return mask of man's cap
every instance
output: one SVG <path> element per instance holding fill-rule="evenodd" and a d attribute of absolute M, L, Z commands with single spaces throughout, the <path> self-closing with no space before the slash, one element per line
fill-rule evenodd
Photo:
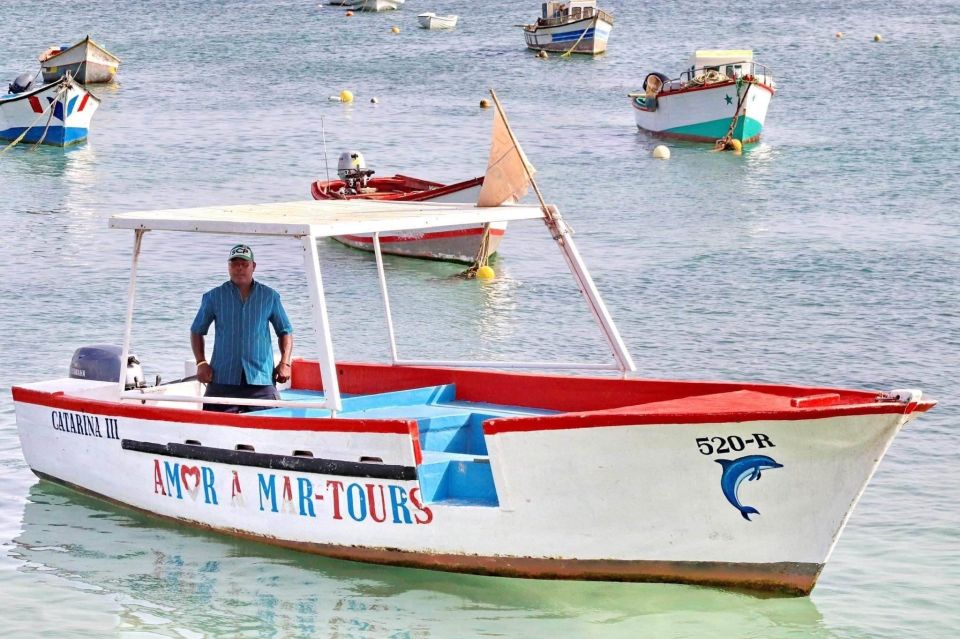
<path fill-rule="evenodd" d="M 242 244 L 237 244 L 229 251 L 228 261 L 235 259 L 240 259 L 248 261 L 254 261 L 254 255 L 252 250 L 249 246 Z"/>

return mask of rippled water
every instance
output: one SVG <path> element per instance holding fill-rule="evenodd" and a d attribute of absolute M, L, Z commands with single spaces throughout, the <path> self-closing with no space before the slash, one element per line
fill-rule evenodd
<path fill-rule="evenodd" d="M 538 3 L 410 0 L 400 13 L 353 16 L 309 2 L 81 3 L 1 0 L 0 81 L 36 68 L 35 56 L 51 44 L 67 44 L 88 33 L 123 59 L 117 86 L 93 89 L 103 100 L 88 143 L 70 150 L 16 148 L 0 156 L 0 552 L 0 613 L 6 637 L 407 637 L 488 636 L 695 637 L 954 637 L 960 578 L 957 375 L 960 364 L 960 242 L 956 184 L 960 87 L 952 78 L 960 49 L 960 8 L 956 2 L 655 3 L 607 2 L 617 19 L 607 55 L 597 59 L 538 59 L 524 49 L 517 25 L 538 13 Z M 400 172 L 444 181 L 479 175 L 485 166 L 491 114 L 476 107 L 488 87 L 496 88 L 548 200 L 562 208 L 643 376 L 777 381 L 877 388 L 919 386 L 942 403 L 899 435 L 860 503 L 811 598 L 781 599 L 670 585 L 541 582 L 443 574 L 325 560 L 173 527 L 37 482 L 20 457 L 9 387 L 62 374 L 76 345 L 120 342 L 131 237 L 105 228 L 109 214 L 134 209 L 307 199 L 309 181 L 325 174 L 322 133 L 332 162 L 342 149 L 360 150 L 379 175 Z M 542 227 L 513 224 L 501 247 L 497 281 L 487 285 L 455 279 L 455 265 L 388 259 L 401 354 L 604 358 L 604 347 Z M 666 163 L 649 158 L 656 141 L 636 131 L 627 98 L 650 69 L 676 74 L 694 48 L 751 46 L 779 81 L 762 142 L 738 157 L 679 143 Z M 134 341 L 148 374 L 175 378 L 189 353 L 187 330 L 202 291 L 223 279 L 224 237 L 183 238 L 147 235 Z M 370 256 L 326 242 L 320 248 L 340 359 L 383 359 L 386 351 Z M 296 326 L 306 326 L 299 253 L 280 241 L 256 245 L 261 279 L 281 289 Z M 416 12 L 459 13 L 459 28 L 448 33 L 416 29 Z M 327 100 L 346 87 L 358 97 L 351 106 Z M 301 332 L 296 351 L 309 356 L 314 344 Z"/>

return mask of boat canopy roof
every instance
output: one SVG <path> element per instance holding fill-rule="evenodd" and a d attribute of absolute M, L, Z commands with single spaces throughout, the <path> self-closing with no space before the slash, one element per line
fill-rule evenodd
<path fill-rule="evenodd" d="M 709 66 L 717 66 L 734 62 L 753 62 L 753 50 L 696 50 L 690 62 L 690 66 L 701 68 Z"/>
<path fill-rule="evenodd" d="M 496 207 L 478 207 L 473 204 L 409 202 L 386 202 L 365 200 L 335 201 L 309 200 L 264 204 L 227 205 L 193 208 L 144 211 L 116 214 L 109 219 L 109 227 L 119 229 L 177 231 L 305 237 L 323 237 L 394 231 L 429 229 L 436 227 L 543 218 L 545 212 L 538 206 L 503 205 Z"/>

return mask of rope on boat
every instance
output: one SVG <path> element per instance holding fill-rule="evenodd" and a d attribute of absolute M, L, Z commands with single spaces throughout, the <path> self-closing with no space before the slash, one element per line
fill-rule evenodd
<path fill-rule="evenodd" d="M 728 127 L 727 133 L 721 138 L 716 140 L 715 145 L 715 150 L 721 151 L 727 149 L 729 144 L 732 139 L 734 130 L 740 115 L 741 108 L 745 105 L 745 101 L 750 88 L 752 84 L 746 82 L 746 87 L 741 95 L 740 91 L 744 83 L 742 77 L 738 77 L 736 82 L 738 98 L 738 102 L 733 116 Z"/>
<path fill-rule="evenodd" d="M 589 27 L 583 29 L 580 36 L 571 48 L 562 54 L 561 53 L 561 57 L 569 57 L 579 44 L 582 40 L 586 34 L 589 28 Z M 596 30 L 596 26 L 598 22 L 599 12 L 594 18 L 591 26 Z"/>
<path fill-rule="evenodd" d="M 481 238 L 479 247 L 473 264 L 467 269 L 458 275 L 468 279 L 476 278 L 478 270 L 482 267 L 488 265 L 490 255 L 489 250 L 490 246 L 490 224 L 489 222 L 484 225 L 484 229 Z"/>
<path fill-rule="evenodd" d="M 39 141 L 32 147 L 35 148 L 41 144 L 47 133 L 53 114 L 52 109 L 60 100 L 60 96 L 65 93 L 68 88 L 66 84 L 59 89 L 55 98 L 50 103 L 20 135 L 8 145 L 4 149 L 0 150 L 1 155 L 20 143 L 27 134 L 42 117 L 50 111 L 45 129 Z"/>

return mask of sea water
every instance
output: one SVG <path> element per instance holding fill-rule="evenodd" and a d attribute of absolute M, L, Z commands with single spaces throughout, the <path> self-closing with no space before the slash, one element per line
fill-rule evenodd
<path fill-rule="evenodd" d="M 89 35 L 123 60 L 116 85 L 91 88 L 102 100 L 87 143 L 68 150 L 20 146 L 0 155 L 0 615 L 4 637 L 700 637 L 954 637 L 960 622 L 958 371 L 960 361 L 960 240 L 958 203 L 960 8 L 952 2 L 645 3 L 614 0 L 600 4 L 616 17 L 607 55 L 592 59 L 539 58 L 525 49 L 519 25 L 539 15 L 539 2 L 409 1 L 400 12 L 353 15 L 313 2 L 0 2 L 0 81 L 37 69 L 39 52 Z M 164 524 L 36 480 L 21 457 L 9 389 L 12 385 L 64 375 L 74 347 L 122 340 L 132 235 L 106 228 L 109 214 L 131 210 L 308 199 L 310 181 L 332 175 L 341 150 L 361 151 L 378 175 L 407 174 L 439 181 L 467 179 L 485 170 L 492 114 L 477 105 L 494 88 L 549 200 L 563 212 L 643 377 L 752 380 L 867 388 L 921 387 L 941 404 L 900 433 L 852 517 L 810 598 L 767 598 L 731 591 L 672 585 L 527 581 L 382 567 L 323 559 Z M 401 356 L 609 360 L 604 343 L 541 224 L 511 223 L 495 264 L 497 279 L 488 285 L 456 278 L 461 266 L 387 258 Z M 778 87 L 761 141 L 739 156 L 715 153 L 707 145 L 673 144 L 668 162 L 649 157 L 658 141 L 636 130 L 628 97 L 650 70 L 677 76 L 697 48 L 750 48 L 775 74 Z M 177 378 L 189 353 L 188 328 L 203 291 L 226 279 L 223 257 L 234 238 L 147 234 L 135 315 L 134 347 L 149 377 Z M 328 241 L 319 244 L 338 358 L 383 360 L 388 352 L 372 257 Z M 281 290 L 297 329 L 296 354 L 313 356 L 300 251 L 282 240 L 254 240 L 260 279 Z M 417 12 L 458 13 L 457 29 L 436 33 L 417 28 Z M 574 525 L 584 496 L 566 496 Z M 345 88 L 356 96 L 352 105 L 328 100 Z M 684 481 L 680 459 L 673 480 Z"/>

